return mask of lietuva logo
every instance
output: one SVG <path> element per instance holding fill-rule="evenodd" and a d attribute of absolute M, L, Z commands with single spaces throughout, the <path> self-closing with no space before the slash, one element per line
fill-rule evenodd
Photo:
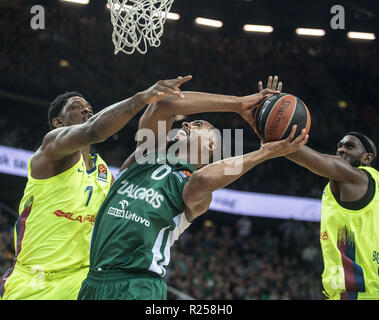
<path fill-rule="evenodd" d="M 110 207 L 107 212 L 108 214 L 119 218 L 123 218 L 139 223 L 148 227 L 150 226 L 150 221 L 145 218 L 142 217 L 135 213 L 128 210 L 120 209 L 112 207 Z"/>

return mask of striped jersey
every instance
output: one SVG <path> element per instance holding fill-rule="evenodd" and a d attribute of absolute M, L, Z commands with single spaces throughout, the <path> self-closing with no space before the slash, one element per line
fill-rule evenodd
<path fill-rule="evenodd" d="M 91 241 L 90 254 L 90 269 L 96 271 L 111 269 L 120 269 L 133 273 L 151 273 L 164 277 L 165 269 L 170 260 L 170 249 L 174 242 L 179 236 L 190 224 L 186 219 L 184 212 L 184 204 L 182 194 L 183 189 L 195 168 L 190 164 L 165 154 L 155 153 L 152 163 L 139 164 L 135 163 L 119 174 L 100 210 L 95 224 Z"/>
<path fill-rule="evenodd" d="M 331 299 L 379 299 L 379 237 L 378 233 L 379 227 L 379 172 L 370 167 L 358 167 L 369 173 L 375 182 L 375 191 L 373 199 L 362 210 L 350 210 L 343 207 L 337 202 L 330 189 L 330 183 L 326 187 L 323 195 L 322 202 L 321 228 L 320 239 L 324 262 L 324 270 L 322 276 L 323 285 L 327 295 Z"/>

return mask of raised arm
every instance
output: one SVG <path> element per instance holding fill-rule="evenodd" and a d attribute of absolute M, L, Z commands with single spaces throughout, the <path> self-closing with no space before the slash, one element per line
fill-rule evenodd
<path fill-rule="evenodd" d="M 262 100 L 270 95 L 279 92 L 266 88 L 255 94 L 242 97 L 199 92 L 183 91 L 181 97 L 175 96 L 167 97 L 148 106 L 140 120 L 139 125 L 139 129 L 151 129 L 156 137 L 158 136 L 158 121 L 164 121 L 166 126 L 166 135 L 172 127 L 174 115 L 189 115 L 208 112 L 233 112 L 238 113 L 252 126 L 251 110 L 262 102 Z M 181 76 L 169 84 L 173 90 L 177 90 L 181 84 L 190 80 L 192 76 L 188 76 L 183 78 Z M 137 146 L 142 143 L 142 138 L 140 135 Z"/>
<path fill-rule="evenodd" d="M 305 129 L 296 139 L 293 139 L 296 130 L 296 126 L 294 126 L 288 138 L 283 140 L 264 144 L 261 149 L 244 155 L 228 158 L 208 165 L 194 172 L 189 181 L 184 188 L 183 193 L 183 197 L 186 208 L 186 216 L 188 221 L 191 221 L 206 211 L 209 207 L 212 197 L 212 192 L 228 185 L 236 180 L 257 165 L 269 159 L 279 157 L 293 152 L 297 150 L 302 146 L 307 143 L 308 137 L 305 133 Z"/>
<path fill-rule="evenodd" d="M 180 95 L 180 90 L 175 91 L 164 85 L 164 81 L 160 81 L 148 89 L 135 95 L 135 96 L 114 104 L 104 109 L 90 118 L 85 122 L 81 124 L 58 128 L 48 133 L 45 137 L 42 144 L 41 151 L 44 152 L 45 156 L 52 160 L 63 158 L 78 151 L 91 144 L 102 142 L 123 128 L 144 106 L 155 102 L 169 95 Z"/>
<path fill-rule="evenodd" d="M 363 172 L 351 166 L 348 162 L 341 158 L 336 156 L 320 153 L 306 146 L 304 146 L 295 152 L 286 156 L 286 158 L 292 161 L 318 175 L 340 183 L 340 182 L 355 183 L 359 183 L 367 181 L 367 178 Z"/>

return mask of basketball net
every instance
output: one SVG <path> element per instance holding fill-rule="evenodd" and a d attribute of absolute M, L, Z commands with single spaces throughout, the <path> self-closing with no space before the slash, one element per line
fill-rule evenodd
<path fill-rule="evenodd" d="M 169 11 L 174 0 L 108 0 L 109 7 L 111 15 L 111 20 L 113 27 L 112 39 L 115 47 L 115 54 L 121 51 L 127 54 L 132 54 L 136 50 L 142 54 L 146 54 L 148 46 L 154 47 L 158 47 L 161 42 L 159 38 L 162 36 L 165 22 Z"/>

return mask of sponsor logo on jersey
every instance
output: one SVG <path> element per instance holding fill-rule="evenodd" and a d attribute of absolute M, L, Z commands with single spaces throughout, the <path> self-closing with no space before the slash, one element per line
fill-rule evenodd
<path fill-rule="evenodd" d="M 110 207 L 107 212 L 110 215 L 112 215 L 119 218 L 123 218 L 139 223 L 148 227 L 150 226 L 150 221 L 145 218 L 142 217 L 135 213 L 128 210 L 120 209 L 114 207 Z"/>
<path fill-rule="evenodd" d="M 102 179 L 107 180 L 107 173 L 108 175 L 107 167 L 103 164 L 99 164 L 98 167 L 98 177 Z"/>
<path fill-rule="evenodd" d="M 153 207 L 157 209 L 161 207 L 161 203 L 164 201 L 164 197 L 158 192 L 151 188 L 147 189 L 138 185 L 134 185 L 133 183 L 129 183 L 126 179 L 121 182 L 122 186 L 116 192 L 121 195 L 126 195 L 126 197 L 133 199 L 137 199 L 142 200 L 148 203 Z"/>
<path fill-rule="evenodd" d="M 89 214 L 84 216 L 80 215 L 74 216 L 74 214 L 69 212 L 64 212 L 61 210 L 57 210 L 53 213 L 58 217 L 62 217 L 72 221 L 76 221 L 81 223 L 88 222 L 92 224 L 93 225 L 95 221 L 96 217 L 95 215 L 89 215 Z"/>
<path fill-rule="evenodd" d="M 328 240 L 328 236 L 327 231 L 323 231 L 325 232 L 320 232 L 320 240 Z"/>
<path fill-rule="evenodd" d="M 174 170 L 173 174 L 178 178 L 180 182 L 183 182 L 185 178 L 186 179 L 188 178 L 193 174 L 190 171 L 186 170 L 183 170 L 175 172 Z"/>
<path fill-rule="evenodd" d="M 178 174 L 184 175 L 184 177 L 189 177 L 193 174 L 189 171 L 187 170 L 183 170 L 178 172 L 180 173 Z"/>

